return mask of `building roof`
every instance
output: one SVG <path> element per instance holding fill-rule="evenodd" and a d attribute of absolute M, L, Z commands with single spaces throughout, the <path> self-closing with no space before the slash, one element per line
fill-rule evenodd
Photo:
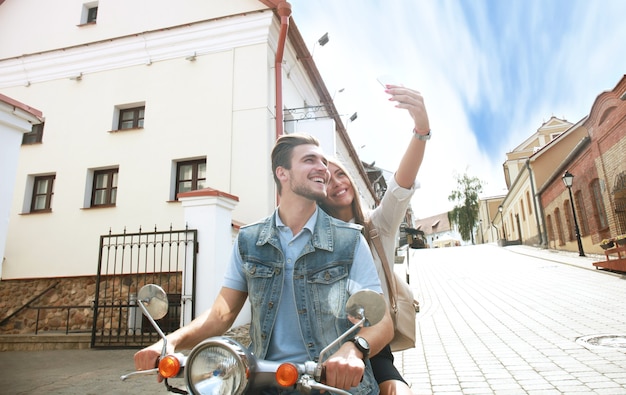
<path fill-rule="evenodd" d="M 43 113 L 39 110 L 9 97 L 0 93 L 0 102 L 10 106 L 14 107 L 14 112 L 18 112 L 21 111 L 31 116 L 37 118 L 41 123 L 43 120 Z M 2 3 L 0 0 L 0 4 Z"/>
<path fill-rule="evenodd" d="M 415 229 L 423 231 L 427 235 L 449 231 L 452 229 L 448 218 L 448 212 L 444 212 L 427 218 L 419 219 L 415 221 Z"/>

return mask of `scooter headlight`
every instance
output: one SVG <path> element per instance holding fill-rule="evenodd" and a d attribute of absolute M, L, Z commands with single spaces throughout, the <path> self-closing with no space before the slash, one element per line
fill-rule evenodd
<path fill-rule="evenodd" d="M 248 385 L 251 364 L 255 364 L 250 352 L 236 341 L 226 338 L 218 338 L 210 338 L 197 345 L 188 355 L 185 368 L 185 378 L 189 391 L 194 395 L 221 394 L 242 394 Z"/>

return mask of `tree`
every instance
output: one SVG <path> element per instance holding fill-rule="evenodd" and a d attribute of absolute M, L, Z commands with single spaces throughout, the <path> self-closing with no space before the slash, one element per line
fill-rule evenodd
<path fill-rule="evenodd" d="M 457 183 L 457 190 L 451 192 L 448 198 L 450 202 L 455 202 L 455 206 L 452 211 L 448 212 L 448 219 L 451 224 L 456 224 L 463 240 L 466 241 L 471 240 L 472 244 L 475 244 L 474 237 L 474 229 L 478 221 L 479 207 L 479 195 L 482 191 L 483 182 L 476 177 L 469 177 L 466 173 L 461 176 L 455 176 Z"/>

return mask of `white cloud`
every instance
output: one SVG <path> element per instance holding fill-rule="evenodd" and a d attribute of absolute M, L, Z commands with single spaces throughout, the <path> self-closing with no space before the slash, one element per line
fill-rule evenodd
<path fill-rule="evenodd" d="M 425 98 L 433 132 L 418 178 L 423 184 L 412 203 L 418 217 L 426 217 L 451 209 L 447 197 L 456 186 L 454 175 L 466 172 L 486 182 L 485 195 L 505 194 L 502 166 L 506 153 L 525 140 L 553 115 L 575 123 L 588 113 L 597 95 L 614 87 L 626 70 L 626 53 L 623 49 L 626 35 L 626 2 L 618 0 L 556 0 L 548 2 L 538 0 L 428 1 L 291 0 L 293 17 L 304 38 L 312 44 L 326 31 L 331 41 L 323 48 L 315 46 L 314 58 L 330 92 L 344 88 L 336 97 L 337 108 L 347 117 L 357 110 L 359 119 L 348 125 L 348 132 L 364 160 L 391 171 L 395 170 L 410 135 L 412 122 L 407 112 L 392 107 L 376 80 L 376 75 L 393 74 L 407 86 L 421 91 Z"/>

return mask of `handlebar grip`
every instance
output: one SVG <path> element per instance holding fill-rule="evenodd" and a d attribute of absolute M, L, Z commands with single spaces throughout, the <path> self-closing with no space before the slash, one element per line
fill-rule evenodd
<path fill-rule="evenodd" d="M 319 380 L 320 383 L 324 383 L 325 385 L 326 379 L 326 366 L 322 364 L 322 368 Z M 361 377 L 360 382 L 362 382 L 364 378 L 364 373 Z"/>

